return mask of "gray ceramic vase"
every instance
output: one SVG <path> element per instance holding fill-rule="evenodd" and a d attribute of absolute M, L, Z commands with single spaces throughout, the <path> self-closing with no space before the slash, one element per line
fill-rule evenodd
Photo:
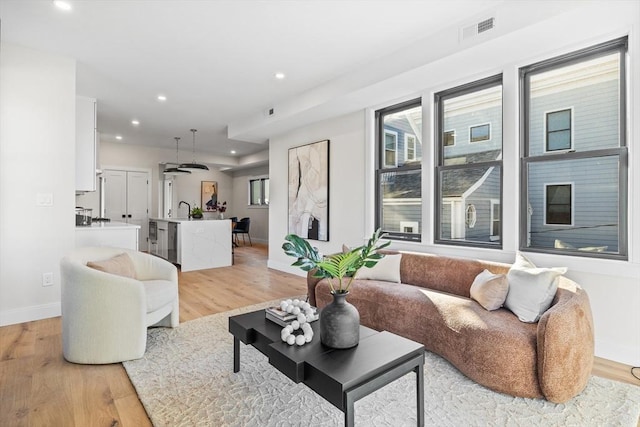
<path fill-rule="evenodd" d="M 321 310 L 320 315 L 320 335 L 322 344 L 329 347 L 339 349 L 344 349 L 353 347 L 357 345 L 359 341 L 360 316 L 357 308 L 345 300 L 349 292 L 332 292 L 333 297 L 333 301 Z"/>

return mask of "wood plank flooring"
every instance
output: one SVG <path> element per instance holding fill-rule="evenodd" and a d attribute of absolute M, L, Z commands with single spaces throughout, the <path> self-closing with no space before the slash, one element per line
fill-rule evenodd
<path fill-rule="evenodd" d="M 63 360 L 61 344 L 61 318 L 53 318 L 0 328 L 0 426 L 65 426 L 89 426 L 128 427 L 151 426 L 150 422 L 121 364 L 103 365 L 76 365 Z M 266 268 L 267 246 L 254 243 L 253 247 L 243 246 L 235 250 L 235 263 L 232 267 L 180 273 L 180 321 L 184 322 L 208 315 L 265 301 L 306 293 L 305 280 L 300 277 Z M 640 386 L 640 381 L 631 376 L 630 367 L 598 358 L 593 374 Z"/>

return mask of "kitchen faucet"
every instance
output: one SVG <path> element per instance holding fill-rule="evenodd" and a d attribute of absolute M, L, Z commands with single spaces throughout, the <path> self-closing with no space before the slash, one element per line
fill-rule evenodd
<path fill-rule="evenodd" d="M 187 205 L 188 209 L 188 218 L 191 218 L 191 209 L 190 204 L 184 201 L 180 201 L 178 207 L 179 209 L 183 203 Z"/>

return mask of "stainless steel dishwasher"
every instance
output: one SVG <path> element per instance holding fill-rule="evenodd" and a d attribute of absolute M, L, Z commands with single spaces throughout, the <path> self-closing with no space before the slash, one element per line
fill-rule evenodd
<path fill-rule="evenodd" d="M 168 222 L 168 261 L 174 263 L 178 263 L 178 223 L 174 222 Z"/>

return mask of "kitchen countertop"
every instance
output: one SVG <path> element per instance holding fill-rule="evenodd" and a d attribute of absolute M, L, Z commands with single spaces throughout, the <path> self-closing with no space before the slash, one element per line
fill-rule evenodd
<path fill-rule="evenodd" d="M 108 230 L 119 229 L 138 228 L 142 227 L 139 225 L 120 222 L 116 222 L 110 221 L 112 222 L 94 222 L 89 226 L 76 226 L 76 230 L 101 230 L 99 229 Z"/>
<path fill-rule="evenodd" d="M 150 220 L 155 221 L 162 221 L 179 223 L 188 222 L 192 222 L 213 221 L 223 221 L 228 219 L 224 218 L 226 219 L 213 218 L 191 219 L 183 217 L 179 217 L 175 218 L 150 218 Z"/>

